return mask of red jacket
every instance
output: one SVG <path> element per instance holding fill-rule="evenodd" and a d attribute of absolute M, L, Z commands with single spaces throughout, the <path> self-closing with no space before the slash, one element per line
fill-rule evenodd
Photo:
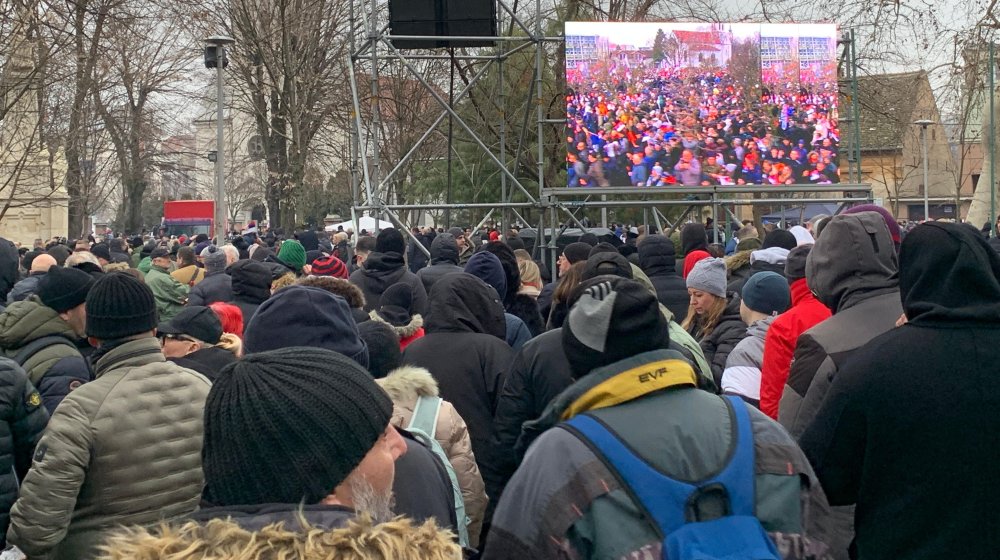
<path fill-rule="evenodd" d="M 831 311 L 815 298 L 807 286 L 805 279 L 799 279 L 792 283 L 791 288 L 792 307 L 775 319 L 766 335 L 761 373 L 760 408 L 764 413 L 776 420 L 779 412 L 779 404 L 790 370 L 792 358 L 799 336 L 803 333 L 831 316 Z"/>

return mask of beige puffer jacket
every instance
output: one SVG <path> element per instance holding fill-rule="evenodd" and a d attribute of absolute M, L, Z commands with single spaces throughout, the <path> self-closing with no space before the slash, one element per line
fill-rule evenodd
<path fill-rule="evenodd" d="M 436 429 L 435 438 L 442 446 L 456 474 L 463 495 L 467 515 L 472 520 L 468 528 L 471 546 L 477 546 L 488 501 L 483 480 L 475 460 L 466 424 L 450 402 L 442 401 Z M 427 369 L 405 366 L 391 372 L 388 376 L 377 381 L 389 395 L 394 404 L 392 425 L 405 429 L 410 422 L 417 399 L 421 396 L 439 396 L 438 384 Z"/>
<path fill-rule="evenodd" d="M 20 496 L 11 511 L 7 540 L 20 548 L 33 560 L 86 560 L 94 558 L 104 534 L 122 525 L 146 525 L 190 514 L 198 507 L 203 485 L 201 454 L 203 434 L 203 409 L 211 384 L 204 376 L 165 360 L 157 339 L 150 337 L 121 344 L 99 359 L 95 371 L 97 378 L 71 392 L 57 407 L 36 449 L 32 466 L 21 485 Z"/>

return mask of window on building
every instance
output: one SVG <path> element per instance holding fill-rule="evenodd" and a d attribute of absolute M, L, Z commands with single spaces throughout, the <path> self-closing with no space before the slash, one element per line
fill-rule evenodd
<path fill-rule="evenodd" d="M 972 174 L 971 177 L 973 192 L 975 192 L 978 186 L 979 180 L 980 178 L 980 174 Z"/>

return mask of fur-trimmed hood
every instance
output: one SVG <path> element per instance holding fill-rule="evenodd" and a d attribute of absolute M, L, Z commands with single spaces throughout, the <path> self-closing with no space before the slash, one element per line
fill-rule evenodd
<path fill-rule="evenodd" d="M 416 334 L 424 326 L 423 317 L 419 314 L 414 314 L 408 324 L 404 326 L 399 326 L 393 325 L 378 315 L 377 310 L 372 310 L 369 315 L 372 320 L 386 324 L 393 328 L 401 340 L 408 338 Z"/>
<path fill-rule="evenodd" d="M 439 388 L 437 382 L 427 369 L 411 366 L 402 366 L 389 373 L 386 377 L 375 381 L 388 393 L 393 402 L 409 403 L 415 401 L 422 396 L 434 397 L 439 396 Z"/>
<path fill-rule="evenodd" d="M 738 270 L 742 268 L 749 267 L 751 263 L 751 256 L 754 251 L 750 250 L 735 253 L 725 259 L 727 271 L 731 271 Z"/>
<path fill-rule="evenodd" d="M 231 520 L 214 519 L 204 524 L 189 522 L 179 526 L 163 525 L 152 530 L 141 527 L 123 529 L 107 540 L 98 560 L 156 560 L 161 559 L 182 560 L 205 560 L 221 558 L 239 558 L 247 560 L 264 560 L 272 558 L 294 558 L 302 560 L 324 560 L 331 557 L 340 560 L 458 560 L 462 558 L 461 549 L 454 541 L 450 532 L 439 529 L 431 519 L 420 526 L 407 518 L 398 519 L 376 525 L 365 519 L 352 520 L 343 528 L 328 530 L 307 524 L 299 530 L 288 530 L 285 523 L 275 523 L 256 531 L 246 530 Z"/>

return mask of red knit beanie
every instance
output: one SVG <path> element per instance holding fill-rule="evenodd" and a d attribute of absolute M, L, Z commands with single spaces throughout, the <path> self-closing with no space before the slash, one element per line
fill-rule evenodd
<path fill-rule="evenodd" d="M 712 257 L 708 252 L 700 250 L 695 250 L 687 254 L 684 261 L 683 272 L 683 278 L 686 279 L 688 275 L 698 261 Z"/>
<path fill-rule="evenodd" d="M 312 265 L 311 274 L 318 276 L 329 276 L 347 280 L 349 276 L 348 270 L 344 262 L 334 256 L 320 258 L 315 260 Z"/>

